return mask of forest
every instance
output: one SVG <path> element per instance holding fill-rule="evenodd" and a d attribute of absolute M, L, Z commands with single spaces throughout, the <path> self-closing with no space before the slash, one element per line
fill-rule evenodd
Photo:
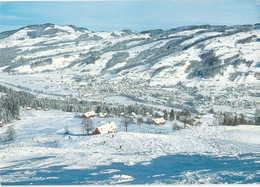
<path fill-rule="evenodd" d="M 45 97 L 37 97 L 37 95 L 22 91 L 16 91 L 10 88 L 5 87 L 0 85 L 0 97 L 1 95 L 0 102 L 0 120 L 2 124 L 7 124 L 15 120 L 19 120 L 19 112 L 21 107 L 24 108 L 29 107 L 34 109 L 39 108 L 44 110 L 55 109 L 64 111 L 68 112 L 83 113 L 88 111 L 93 110 L 97 113 L 106 113 L 109 115 L 120 115 L 120 113 L 130 114 L 133 112 L 136 114 L 143 114 L 148 113 L 152 114 L 155 109 L 152 107 L 137 104 L 133 105 L 119 105 L 121 104 L 113 105 L 101 102 L 97 102 L 93 101 L 92 102 L 81 100 L 83 101 L 79 101 L 75 99 L 63 99 L 65 100 L 57 99 L 53 99 Z"/>

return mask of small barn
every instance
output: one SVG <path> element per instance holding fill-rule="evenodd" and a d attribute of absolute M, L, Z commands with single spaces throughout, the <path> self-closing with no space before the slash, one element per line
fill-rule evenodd
<path fill-rule="evenodd" d="M 196 125 L 194 124 L 198 121 L 195 119 L 189 119 L 189 121 L 188 119 L 186 123 L 190 125 Z"/>
<path fill-rule="evenodd" d="M 166 120 L 162 117 L 161 118 L 157 118 L 153 120 L 154 124 L 157 125 L 161 125 L 165 124 Z"/>
<path fill-rule="evenodd" d="M 95 117 L 95 115 L 96 115 L 94 111 L 90 111 L 85 113 L 81 116 L 83 119 L 89 119 Z"/>
<path fill-rule="evenodd" d="M 155 113 L 155 117 L 159 118 L 164 116 L 164 113 L 161 111 L 159 111 Z"/>
<path fill-rule="evenodd" d="M 102 134 L 111 133 L 115 133 L 117 129 L 117 127 L 115 123 L 116 122 L 110 122 L 105 124 L 104 124 L 96 128 L 95 129 L 95 130 L 91 133 L 95 135 L 96 134 Z"/>

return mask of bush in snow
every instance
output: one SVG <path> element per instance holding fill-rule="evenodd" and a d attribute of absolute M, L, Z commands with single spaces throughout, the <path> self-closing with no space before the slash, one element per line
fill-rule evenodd
<path fill-rule="evenodd" d="M 180 130 L 183 128 L 177 124 L 179 123 L 176 122 L 173 122 L 172 125 L 172 129 L 173 131 Z"/>
<path fill-rule="evenodd" d="M 148 117 L 147 120 L 147 124 L 151 125 L 152 123 L 153 125 L 153 119 L 150 117 Z"/>
<path fill-rule="evenodd" d="M 64 128 L 64 133 L 65 135 L 69 134 L 68 126 L 66 125 Z"/>

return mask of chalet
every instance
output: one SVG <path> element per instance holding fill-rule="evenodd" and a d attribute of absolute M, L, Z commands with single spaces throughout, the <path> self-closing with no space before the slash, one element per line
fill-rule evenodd
<path fill-rule="evenodd" d="M 107 123 L 96 128 L 95 129 L 92 133 L 94 135 L 99 134 L 114 133 L 116 132 L 117 128 L 116 124 L 114 122 L 111 122 Z"/>
<path fill-rule="evenodd" d="M 103 113 L 99 112 L 101 113 L 98 113 L 98 117 L 104 118 L 105 117 Z"/>
<path fill-rule="evenodd" d="M 137 118 L 136 114 L 133 112 L 132 112 L 130 116 L 132 118 Z"/>
<path fill-rule="evenodd" d="M 201 119 L 201 115 L 197 115 L 195 119 Z"/>
<path fill-rule="evenodd" d="M 108 116 L 107 112 L 106 114 L 105 112 L 104 114 L 100 112 L 98 115 L 99 117 L 103 118 L 107 118 Z"/>
<path fill-rule="evenodd" d="M 26 110 L 31 110 L 32 108 L 28 106 L 27 108 L 26 106 Z"/>
<path fill-rule="evenodd" d="M 85 113 L 81 116 L 83 119 L 89 119 L 95 117 L 95 112 L 94 111 L 90 111 Z"/>
<path fill-rule="evenodd" d="M 164 113 L 161 111 L 155 113 L 155 117 L 159 118 L 164 116 Z"/>
<path fill-rule="evenodd" d="M 190 125 L 196 125 L 194 124 L 198 121 L 195 119 L 189 119 L 189 121 L 188 119 L 186 123 Z"/>
<path fill-rule="evenodd" d="M 161 117 L 162 118 L 157 118 L 153 120 L 154 124 L 157 125 L 161 125 L 165 124 L 166 120 L 165 119 Z"/>
<path fill-rule="evenodd" d="M 256 109 L 255 116 L 255 125 L 260 125 L 260 109 Z"/>

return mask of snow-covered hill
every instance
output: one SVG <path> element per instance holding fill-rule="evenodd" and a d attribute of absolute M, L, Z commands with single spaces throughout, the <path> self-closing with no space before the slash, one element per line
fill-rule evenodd
<path fill-rule="evenodd" d="M 82 99 L 90 99 L 99 100 L 108 99 L 112 96 L 118 95 L 130 98 L 135 101 L 180 108 L 180 106 L 191 107 L 202 112 L 213 108 L 218 110 L 222 106 L 239 107 L 243 109 L 251 109 L 255 107 L 255 97 L 258 93 L 255 87 L 260 83 L 255 74 L 259 71 L 258 64 L 260 60 L 260 35 L 259 24 L 253 25 L 227 26 L 213 26 L 207 25 L 182 27 L 164 31 L 156 30 L 137 32 L 127 30 L 111 32 L 93 32 L 86 29 L 72 26 L 60 26 L 52 24 L 44 24 L 25 27 L 18 30 L 1 33 L 0 53 L 1 57 L 0 62 L 0 83 L 33 90 L 40 93 L 68 95 Z"/>
<path fill-rule="evenodd" d="M 94 75 L 112 74 L 116 73 L 118 77 L 130 73 L 140 73 L 144 79 L 151 79 L 155 83 L 157 79 L 168 78 L 178 78 L 187 79 L 195 77 L 212 78 L 223 80 L 237 81 L 253 81 L 256 64 L 259 60 L 260 42 L 259 44 L 260 32 L 256 26 L 251 25 L 237 26 L 196 26 L 184 27 L 165 31 L 159 30 L 146 31 L 139 33 L 126 30 L 118 32 L 92 32 L 85 29 L 81 29 L 71 26 L 59 26 L 51 24 L 45 24 L 25 27 L 16 31 L 1 33 L 1 54 L 6 53 L 6 59 L 2 59 L 2 63 L 10 67 L 7 71 L 11 71 L 21 73 L 40 72 L 46 70 L 52 71 L 66 67 L 73 66 L 77 67 L 80 72 L 85 70 L 90 72 Z M 174 83 L 169 83 L 165 82 L 166 85 Z M 237 75 L 232 77 L 235 72 Z"/>
<path fill-rule="evenodd" d="M 129 132 L 124 132 L 124 128 L 120 126 L 120 118 L 96 118 L 92 120 L 96 126 L 109 121 L 115 121 L 119 128 L 117 133 L 87 136 L 82 134 L 81 127 L 81 119 L 74 118 L 74 114 L 53 110 L 49 111 L 23 110 L 21 120 L 13 123 L 16 134 L 16 138 L 12 141 L 1 143 L 0 149 L 1 179 L 2 184 L 100 184 L 157 184 L 161 183 L 168 184 L 204 184 L 211 183 L 215 184 L 224 183 L 254 183 L 259 182 L 259 165 L 260 141 L 259 137 L 260 127 L 247 125 L 231 127 L 202 125 L 173 132 L 170 125 L 158 126 L 142 124 L 141 129 L 135 124 L 129 125 Z M 201 120 L 206 123 L 212 124 L 212 116 L 204 115 Z M 0 136 L 4 136 L 9 125 L 0 129 Z M 68 126 L 69 134 L 64 135 L 64 126 Z"/>

